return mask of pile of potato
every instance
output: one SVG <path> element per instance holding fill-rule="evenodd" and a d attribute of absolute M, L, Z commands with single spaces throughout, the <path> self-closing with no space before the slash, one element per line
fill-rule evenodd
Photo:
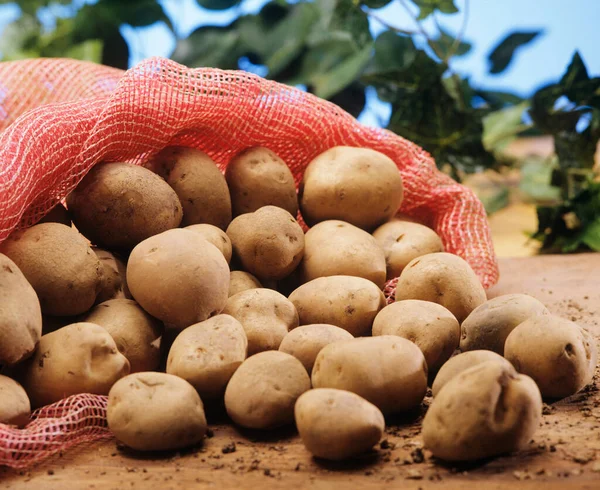
<path fill-rule="evenodd" d="M 434 399 L 423 421 L 423 442 L 436 456 L 448 460 L 471 460 L 517 450 L 529 441 L 541 420 L 542 398 L 561 398 L 575 393 L 591 381 L 597 358 L 595 345 L 586 329 L 551 314 L 539 301 L 522 293 L 489 299 L 474 272 L 462 258 L 445 252 L 439 236 L 427 226 L 396 216 L 403 199 L 403 183 L 395 163 L 386 156 L 370 149 L 335 147 L 317 156 L 307 167 L 298 191 L 287 162 L 265 147 L 250 148 L 232 158 L 224 175 L 207 154 L 192 148 L 170 147 L 155 156 L 146 168 L 124 163 L 103 163 L 94 167 L 67 198 L 68 211 L 59 205 L 39 225 L 15 232 L 0 245 L 0 412 L 0 423 L 24 425 L 31 410 L 80 392 L 108 395 L 108 426 L 125 445 L 141 451 L 175 449 L 200 442 L 208 429 L 204 407 L 223 408 L 236 425 L 263 431 L 295 423 L 306 448 L 317 457 L 336 460 L 357 456 L 380 441 L 388 415 L 418 409 L 431 385 Z M 387 305 L 382 289 L 387 281 L 399 276 L 394 304 Z M 298 210 L 310 228 L 305 234 L 296 219 Z"/>

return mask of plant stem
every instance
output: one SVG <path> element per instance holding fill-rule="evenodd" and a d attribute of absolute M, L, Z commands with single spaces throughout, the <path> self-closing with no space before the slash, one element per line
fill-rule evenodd
<path fill-rule="evenodd" d="M 436 55 L 440 60 L 444 61 L 444 56 L 441 54 L 437 45 L 431 38 L 422 25 L 417 19 L 411 10 L 407 5 L 405 0 L 399 0 L 400 3 L 412 19 L 416 25 L 418 29 L 420 34 L 424 36 L 428 44 L 432 49 Z M 447 66 L 447 63 L 443 63 Z"/>
<path fill-rule="evenodd" d="M 370 17 L 374 19 L 388 29 L 400 34 L 412 36 L 417 34 L 419 32 L 402 29 L 389 24 L 388 22 L 378 15 L 373 12 L 373 10 L 363 6 L 362 10 Z"/>
<path fill-rule="evenodd" d="M 469 15 L 469 0 L 465 0 L 463 21 L 459 32 L 453 43 L 447 53 L 446 58 L 444 61 L 447 62 L 449 58 L 453 56 L 458 48 L 464 37 L 468 23 Z"/>

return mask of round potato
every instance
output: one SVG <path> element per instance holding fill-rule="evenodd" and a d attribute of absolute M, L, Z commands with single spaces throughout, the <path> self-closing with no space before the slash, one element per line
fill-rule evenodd
<path fill-rule="evenodd" d="M 134 248 L 130 255 L 127 267 L 127 282 L 134 299 L 151 315 L 180 330 L 220 313 L 227 301 L 229 286 L 229 268 L 223 254 L 214 246 L 197 233 L 183 229 L 176 229 L 167 231 L 147 239 Z"/>
<path fill-rule="evenodd" d="M 166 369 L 167 373 L 181 377 L 193 385 L 204 401 L 217 399 L 222 397 L 228 382 L 233 374 L 246 358 L 248 342 L 245 331 L 240 323 L 234 318 L 225 314 L 221 314 L 187 328 L 179 334 L 173 343 L 169 352 Z"/>
<path fill-rule="evenodd" d="M 292 423 L 294 419 L 294 406 L 299 396 L 310 389 L 311 385 L 309 377 L 301 362 L 291 355 L 277 351 L 267 351 L 252 356 L 243 362 L 231 378 L 225 392 L 225 406 L 228 414 L 235 423 L 243 427 L 255 429 L 270 429 Z"/>
<path fill-rule="evenodd" d="M 107 163 L 97 165 L 90 170 L 77 187 L 67 198 L 67 205 L 73 217 L 73 221 L 78 230 L 94 244 L 111 250 L 116 249 L 130 250 L 139 243 L 149 237 L 179 226 L 182 219 L 182 207 L 177 195 L 164 180 L 149 170 L 140 166 L 126 163 Z"/>
<path fill-rule="evenodd" d="M 305 243 L 303 230 L 290 213 L 280 208 L 273 206 L 265 206 L 254 212 L 238 216 L 231 223 L 227 229 L 227 234 L 231 240 L 234 255 L 242 265 L 243 269 L 262 280 L 280 280 L 291 274 L 301 261 L 303 256 Z"/>
<path fill-rule="evenodd" d="M 298 327 L 288 333 L 283 339 L 279 347 L 279 351 L 285 352 L 294 356 L 303 364 L 309 374 L 311 374 L 318 353 L 327 345 L 334 342 L 351 339 L 353 338 L 352 334 L 345 330 L 336 326 L 327 324 L 311 324 Z"/>
<path fill-rule="evenodd" d="M 302 215 L 306 223 L 311 226 L 319 222 L 329 220 L 342 220 L 364 229 L 372 229 L 386 221 L 396 214 L 402 202 L 403 196 L 403 187 L 401 175 L 394 161 L 385 155 L 372 149 L 338 146 L 325 151 L 312 160 L 306 168 L 300 188 L 300 206 Z"/>
<path fill-rule="evenodd" d="M 126 298 L 131 299 L 131 295 L 128 288 L 126 280 L 126 267 L 125 263 L 111 252 L 95 247 L 92 248 L 102 266 L 101 288 L 95 303 L 100 303 L 112 299 Z"/>
<path fill-rule="evenodd" d="M 144 451 L 160 451 L 184 448 L 195 444 L 202 440 L 207 430 L 207 424 L 202 400 L 190 384 L 179 377 L 164 373 L 152 372 L 142 372 L 129 375 L 118 381 L 110 390 L 107 408 L 107 419 L 109 428 L 118 440 L 135 450 Z"/>
<path fill-rule="evenodd" d="M 42 218 L 37 222 L 40 223 L 51 222 L 60 223 L 65 225 L 69 227 L 72 225 L 71 220 L 69 213 L 63 204 L 59 202 Z"/>
<path fill-rule="evenodd" d="M 210 243 L 219 249 L 228 263 L 230 262 L 232 255 L 232 244 L 227 234 L 222 230 L 214 225 L 206 224 L 196 224 L 185 227 L 187 229 L 198 233 L 202 236 Z"/>
<path fill-rule="evenodd" d="M 483 363 L 468 369 L 454 378 L 440 391 L 427 411 L 423 422 L 422 433 L 424 444 L 436 457 L 450 461 L 466 461 L 482 459 L 518 450 L 528 443 L 540 424 L 542 413 L 542 401 L 539 390 L 531 378 L 519 374 L 510 366 L 492 361 Z"/>
<path fill-rule="evenodd" d="M 398 277 L 411 260 L 421 256 L 432 253 L 441 252 L 444 250 L 442 242 L 437 233 L 428 227 L 418 223 L 400 220 L 401 219 L 392 219 L 392 220 L 380 226 L 373 232 L 373 236 L 385 253 L 388 280 Z"/>
<path fill-rule="evenodd" d="M 494 351 L 502 356 L 504 352 L 504 345 L 507 337 L 516 326 L 531 317 L 540 314 L 549 314 L 547 308 L 538 300 L 526 294 L 507 294 L 487 301 L 474 309 L 461 325 L 460 350 L 464 352 L 472 350 L 483 349 Z"/>
<path fill-rule="evenodd" d="M 298 398 L 295 407 L 295 420 L 302 441 L 310 453 L 317 457 L 332 460 L 341 460 L 356 456 L 369 450 L 380 440 L 385 428 L 385 423 L 383 415 L 377 407 L 358 395 L 347 391 L 334 389 L 320 388 L 307 391 Z"/>
<path fill-rule="evenodd" d="M 224 314 L 230 315 L 241 323 L 248 339 L 248 356 L 267 350 L 277 350 L 286 334 L 299 325 L 298 314 L 295 307 L 287 298 L 276 291 L 270 289 L 260 288 L 243 291 L 229 298 L 223 311 Z"/>
<path fill-rule="evenodd" d="M 27 424 L 30 419 L 31 410 L 29 398 L 21 385 L 12 379 L 6 376 L 0 375 L 0 424 L 4 424 L 15 425 L 21 427 Z"/>
<path fill-rule="evenodd" d="M 298 210 L 298 202 L 294 178 L 287 164 L 277 155 L 266 147 L 254 147 L 242 151 L 232 158 L 226 169 L 225 175 L 230 192 L 233 212 L 234 216 L 253 212 L 264 206 L 270 205 L 282 208 L 289 212 L 292 216 L 296 217 Z"/>
<path fill-rule="evenodd" d="M 369 334 L 375 317 L 386 303 L 383 293 L 373 282 L 359 277 L 336 275 L 335 276 L 321 277 L 312 280 L 302 285 L 290 294 L 289 299 L 297 309 L 300 325 L 315 324 L 331 324 L 346 330 L 354 336 L 363 336 Z"/>
<path fill-rule="evenodd" d="M 571 321 L 550 314 L 531 317 L 513 329 L 506 339 L 504 355 L 520 373 L 530 376 L 537 384 L 544 398 L 563 398 L 574 394 L 591 382 L 597 362 L 597 352 L 594 340 L 588 331 Z"/>
<path fill-rule="evenodd" d="M 373 336 L 386 335 L 396 335 L 407 339 L 415 343 L 423 352 L 430 374 L 437 372 L 440 368 L 452 355 L 459 345 L 460 329 L 458 322 L 452 313 L 439 304 L 417 300 L 405 300 L 388 305 L 378 313 L 373 323 Z"/>
<path fill-rule="evenodd" d="M 424 398 L 427 387 L 427 365 L 421 350 L 413 343 L 403 338 L 395 336 L 378 336 L 380 337 L 358 338 L 332 343 L 324 347 L 317 356 L 312 372 L 312 384 L 314 388 L 335 388 L 354 392 L 375 405 L 385 414 L 400 412 L 416 408 Z"/>
<path fill-rule="evenodd" d="M 57 316 L 74 316 L 89 310 L 93 305 L 101 288 L 102 266 L 83 236 L 74 229 L 58 223 L 43 223 L 13 233 L 0 246 L 0 251 L 15 262 L 38 296 L 42 313 Z"/>
<path fill-rule="evenodd" d="M 379 288 L 383 288 L 386 280 L 386 269 L 384 252 L 371 235 L 357 227 L 342 221 L 331 220 L 321 222 L 313 227 L 306 233 L 304 259 L 300 267 L 304 281 L 308 282 L 318 277 L 340 275 L 361 277 L 369 280 L 376 284 Z"/>
<path fill-rule="evenodd" d="M 108 331 L 114 340 L 118 349 L 129 360 L 131 373 L 157 370 L 160 362 L 160 345 L 163 326 L 159 321 L 148 314 L 134 301 L 123 298 L 109 300 L 98 305 L 86 316 L 85 321 L 99 325 Z"/>
<path fill-rule="evenodd" d="M 415 299 L 437 303 L 448 309 L 460 323 L 477 307 L 486 301 L 486 294 L 484 289 L 476 275 L 465 260 L 453 254 L 447 253 L 434 253 L 419 257 L 411 261 L 401 274 L 396 287 L 396 301 Z"/>
<path fill-rule="evenodd" d="M 249 289 L 255 289 L 263 287 L 258 279 L 251 274 L 243 271 L 231 271 L 230 276 L 229 297 L 230 297 L 240 292 L 245 291 Z"/>
<path fill-rule="evenodd" d="M 40 407 L 78 393 L 89 393 L 107 395 L 111 387 L 118 379 L 130 373 L 130 363 L 119 351 L 114 341 L 108 332 L 98 325 L 83 322 L 69 325 L 53 332 L 42 336 L 34 356 L 25 363 L 21 372 L 23 386 L 29 396 L 33 407 Z"/>

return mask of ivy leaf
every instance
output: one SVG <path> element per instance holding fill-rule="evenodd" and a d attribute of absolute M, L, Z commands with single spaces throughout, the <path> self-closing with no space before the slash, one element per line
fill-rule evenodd
<path fill-rule="evenodd" d="M 226 27 L 214 26 L 202 26 L 194 31 L 185 39 L 179 41 L 172 55 L 172 59 L 188 66 L 193 67 L 217 67 L 225 69 L 236 69 L 239 57 L 235 49 L 239 36 L 237 32 Z"/>
<path fill-rule="evenodd" d="M 597 252 L 600 251 L 600 217 L 586 227 L 580 238 L 582 243 L 586 245 L 591 249 Z"/>
<path fill-rule="evenodd" d="M 531 42 L 544 31 L 541 30 L 527 32 L 521 31 L 513 32 L 507 35 L 492 51 L 488 56 L 488 60 L 491 62 L 490 73 L 492 74 L 496 74 L 500 73 L 506 69 L 510 63 L 515 52 L 521 47 Z"/>
<path fill-rule="evenodd" d="M 546 159 L 542 159 L 531 157 L 526 160 L 521 167 L 520 172 L 521 178 L 519 182 L 519 189 L 526 196 L 538 203 L 553 204 L 557 203 L 560 198 L 560 188 L 551 185 L 553 172 L 557 166 Z"/>
<path fill-rule="evenodd" d="M 457 13 L 458 9 L 454 3 L 454 0 L 411 0 L 421 9 L 417 20 L 422 20 L 426 18 L 436 10 L 440 11 L 442 13 L 446 14 L 450 14 Z"/>
<path fill-rule="evenodd" d="M 230 8 L 240 3 L 242 0 L 197 0 L 197 3 L 202 7 L 209 10 L 225 10 Z"/>
<path fill-rule="evenodd" d="M 360 4 L 374 9 L 381 8 L 385 6 L 391 2 L 393 0 L 361 0 Z"/>
<path fill-rule="evenodd" d="M 374 43 L 374 54 L 372 60 L 365 71 L 365 75 L 374 75 L 382 73 L 387 73 L 405 69 L 414 61 L 417 51 L 413 42 L 409 36 L 405 36 L 399 35 L 391 31 L 383 31 L 376 39 Z"/>
<path fill-rule="evenodd" d="M 64 52 L 64 57 L 97 63 L 100 63 L 102 59 L 103 49 L 103 40 L 88 40 L 78 44 L 74 45 Z"/>
<path fill-rule="evenodd" d="M 341 107 L 355 117 L 355 118 L 359 116 L 365 107 L 366 103 L 365 87 L 358 82 L 354 82 L 331 97 L 329 101 Z"/>
<path fill-rule="evenodd" d="M 434 49 L 441 54 L 444 59 L 447 59 L 451 56 L 462 56 L 468 53 L 472 49 L 472 44 L 466 41 L 462 40 L 454 47 L 455 37 L 451 35 L 440 27 L 440 34 L 437 39 L 428 41 L 428 44 Z"/>
<path fill-rule="evenodd" d="M 521 103 L 524 99 L 518 95 L 507 92 L 500 91 L 480 90 L 474 90 L 474 96 L 479 97 L 486 103 L 488 104 L 491 110 L 498 110 L 507 106 Z"/>
<path fill-rule="evenodd" d="M 516 105 L 490 113 L 483 118 L 483 145 L 489 151 L 500 151 L 506 147 L 524 128 L 522 122 L 523 115 L 529 106 L 529 102 L 525 101 Z"/>

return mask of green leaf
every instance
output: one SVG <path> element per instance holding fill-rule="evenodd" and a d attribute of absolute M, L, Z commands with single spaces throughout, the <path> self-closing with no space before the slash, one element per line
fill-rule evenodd
<path fill-rule="evenodd" d="M 102 59 L 103 47 L 103 42 L 100 40 L 89 40 L 73 46 L 67 50 L 64 54 L 65 57 L 98 63 L 100 63 Z"/>
<path fill-rule="evenodd" d="M 361 4 L 374 9 L 381 8 L 389 4 L 392 0 L 361 0 Z"/>
<path fill-rule="evenodd" d="M 435 11 L 437 10 L 445 14 L 450 14 L 457 13 L 458 9 L 454 3 L 454 0 L 411 0 L 421 9 L 417 20 L 422 20 L 426 18 Z"/>
<path fill-rule="evenodd" d="M 483 143 L 485 148 L 489 151 L 501 151 L 525 128 L 522 122 L 523 114 L 529 107 L 529 102 L 525 101 L 517 105 L 496 111 L 486 115 L 483 119 Z"/>
<path fill-rule="evenodd" d="M 552 177 L 555 167 L 550 161 L 537 158 L 528 158 L 522 165 L 520 171 L 521 179 L 519 183 L 519 188 L 522 193 L 532 200 L 538 203 L 557 203 L 560 198 L 560 188 L 551 185 Z"/>
<path fill-rule="evenodd" d="M 330 101 L 348 112 L 354 117 L 358 117 L 365 107 L 366 102 L 365 87 L 361 84 L 357 82 L 353 82 L 353 83 L 331 97 Z"/>
<path fill-rule="evenodd" d="M 497 110 L 505 107 L 508 105 L 518 104 L 524 100 L 523 98 L 515 94 L 510 93 L 501 91 L 479 90 L 475 90 L 473 95 L 480 97 L 489 105 L 491 110 Z"/>
<path fill-rule="evenodd" d="M 230 8 L 240 3 L 242 0 L 197 0 L 197 3 L 202 7 L 206 9 L 213 10 L 225 10 Z"/>
<path fill-rule="evenodd" d="M 413 42 L 409 36 L 405 36 L 399 35 L 391 31 L 383 31 L 376 39 L 374 43 L 374 55 L 368 67 L 365 71 L 365 75 L 374 75 L 380 73 L 387 73 L 405 69 L 414 61 L 417 51 Z"/>
<path fill-rule="evenodd" d="M 225 69 L 236 69 L 239 57 L 235 49 L 239 37 L 238 33 L 225 27 L 211 26 L 202 26 L 194 31 L 186 38 L 179 41 L 172 56 L 174 60 L 191 67 L 217 67 Z"/>
<path fill-rule="evenodd" d="M 101 63 L 110 66 L 123 69 L 127 69 L 129 65 L 129 48 L 125 40 L 116 26 L 113 30 L 106 32 L 102 38 L 103 44 Z"/>
<path fill-rule="evenodd" d="M 537 36 L 543 32 L 542 30 L 537 30 L 528 32 L 522 31 L 513 32 L 506 36 L 492 51 L 489 55 L 488 58 L 491 64 L 490 73 L 496 74 L 500 73 L 506 69 L 510 63 L 515 52 L 519 48 L 533 41 Z"/>
<path fill-rule="evenodd" d="M 591 249 L 597 252 L 600 251 L 600 217 L 599 217 L 584 229 L 586 230 L 581 234 L 580 240 Z"/>
<path fill-rule="evenodd" d="M 452 56 L 462 56 L 468 53 L 472 49 L 472 44 L 463 40 L 455 45 L 456 38 L 440 28 L 440 34 L 437 39 L 428 41 L 428 44 L 446 60 Z"/>

